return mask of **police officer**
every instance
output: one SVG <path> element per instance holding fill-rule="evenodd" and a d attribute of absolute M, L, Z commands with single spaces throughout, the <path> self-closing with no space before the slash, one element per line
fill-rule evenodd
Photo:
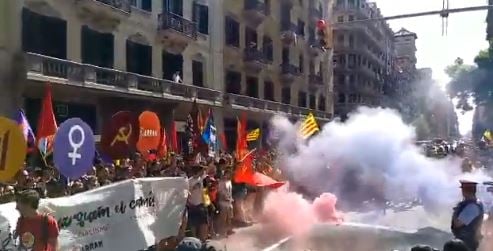
<path fill-rule="evenodd" d="M 484 215 L 484 211 L 483 204 L 476 198 L 477 183 L 469 181 L 460 181 L 463 199 L 454 209 L 452 217 L 451 229 L 453 234 L 456 238 L 461 240 L 468 246 L 471 251 L 476 251 L 482 238 L 481 231 Z"/>

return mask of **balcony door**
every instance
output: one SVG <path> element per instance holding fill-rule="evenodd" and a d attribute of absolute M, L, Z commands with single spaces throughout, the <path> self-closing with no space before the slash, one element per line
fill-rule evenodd
<path fill-rule="evenodd" d="M 163 0 L 163 5 L 165 12 L 170 12 L 180 16 L 183 16 L 183 0 Z"/>

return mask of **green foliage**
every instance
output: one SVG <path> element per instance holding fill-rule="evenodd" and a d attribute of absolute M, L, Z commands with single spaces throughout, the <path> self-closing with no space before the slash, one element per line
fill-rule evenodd
<path fill-rule="evenodd" d="M 450 76 L 451 80 L 447 87 L 447 91 L 450 97 L 459 99 L 458 106 L 456 107 L 465 111 L 469 111 L 473 109 L 471 102 L 471 98 L 475 104 L 489 103 L 493 101 L 493 86 L 490 81 L 493 80 L 493 43 L 490 42 L 490 47 L 479 52 L 474 61 L 476 65 L 466 65 L 461 58 L 457 58 L 453 64 L 445 68 L 445 72 Z"/>

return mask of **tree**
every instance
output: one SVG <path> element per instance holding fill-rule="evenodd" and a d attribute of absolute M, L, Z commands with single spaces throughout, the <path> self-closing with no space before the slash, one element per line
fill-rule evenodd
<path fill-rule="evenodd" d="M 448 94 L 453 98 L 458 98 L 457 108 L 466 111 L 472 110 L 473 108 L 470 102 L 471 98 L 475 105 L 491 103 L 493 102 L 493 86 L 490 82 L 493 77 L 493 45 L 490 41 L 490 47 L 479 52 L 474 61 L 476 65 L 466 65 L 460 57 L 456 59 L 453 65 L 448 66 L 445 71 L 452 79 L 447 88 Z"/>

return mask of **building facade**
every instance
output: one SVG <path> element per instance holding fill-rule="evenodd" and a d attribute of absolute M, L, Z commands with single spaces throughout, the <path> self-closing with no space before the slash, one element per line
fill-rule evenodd
<path fill-rule="evenodd" d="M 336 115 L 343 117 L 360 105 L 371 106 L 376 106 L 381 105 L 385 77 L 391 73 L 392 69 L 394 53 L 394 35 L 388 24 L 384 21 L 360 21 L 368 19 L 382 17 L 380 12 L 375 3 L 369 2 L 365 0 L 337 0 L 334 4 L 334 11 L 332 20 L 334 24 L 333 32 L 334 40 L 334 92 L 336 93 L 334 109 Z"/>
<path fill-rule="evenodd" d="M 0 36 L 0 115 L 11 117 L 19 106 L 25 109 L 31 124 L 35 124 L 46 81 L 52 84 L 56 116 L 59 122 L 71 117 L 79 117 L 89 123 L 97 135 L 111 115 L 120 110 L 140 111 L 151 110 L 161 116 L 162 124 L 169 128 L 173 121 L 184 122 L 194 99 L 204 112 L 211 107 L 219 131 L 234 132 L 236 116 L 242 112 L 248 113 L 250 127 L 265 127 L 272 114 L 282 114 L 293 119 L 300 119 L 311 112 L 323 123 L 329 121 L 333 115 L 331 54 L 310 46 L 316 42 L 314 25 L 318 19 L 329 19 L 331 2 L 327 0 L 300 1 L 296 0 L 271 1 L 247 0 L 111 0 L 7 0 L 0 2 L 0 33 L 7 36 Z M 177 74 L 183 81 L 175 82 Z"/>

